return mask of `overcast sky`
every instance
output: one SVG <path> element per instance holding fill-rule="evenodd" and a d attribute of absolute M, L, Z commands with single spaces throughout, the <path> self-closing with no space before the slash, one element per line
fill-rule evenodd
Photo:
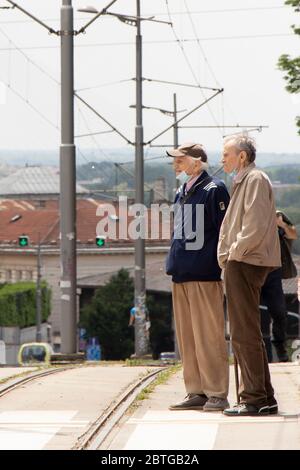
<path fill-rule="evenodd" d="M 184 121 L 182 125 L 269 125 L 269 129 L 254 134 L 261 152 L 300 152 L 300 147 L 295 125 L 295 116 L 299 113 L 300 101 L 290 96 L 284 89 L 283 73 L 277 69 L 278 58 L 282 53 L 299 54 L 299 39 L 291 32 L 290 25 L 300 23 L 299 18 L 282 0 L 168 0 L 174 29 L 167 25 L 143 22 L 143 77 L 193 84 L 197 82 L 204 86 L 225 88 L 225 93 L 210 102 L 210 108 L 203 108 Z M 59 145 L 60 85 L 60 40 L 15 9 L 0 11 L 0 66 L 1 132 L 0 149 L 55 149 Z M 106 16 L 98 19 L 85 34 L 75 37 L 75 87 L 81 95 L 130 139 L 134 139 L 135 113 L 129 106 L 135 102 L 134 82 L 130 81 L 98 87 L 104 84 L 129 79 L 135 76 L 135 28 L 122 23 L 115 18 Z M 177 92 L 178 109 L 190 109 L 211 95 L 211 91 L 148 82 L 144 82 L 144 105 L 173 109 L 173 92 Z M 60 0 L 18 0 L 19 4 L 55 28 L 59 28 Z M 220 150 L 222 141 L 223 129 L 179 129 L 179 142 L 194 141 L 203 143 L 208 150 Z M 76 100 L 76 135 L 106 130 L 109 128 Z M 93 148 L 102 149 L 127 145 L 115 133 L 77 139 L 76 143 L 80 149 Z M 171 123 L 171 119 L 156 111 L 144 110 L 145 141 L 149 140 Z M 157 19 L 168 21 L 166 0 L 141 0 L 142 16 L 155 14 Z M 88 5 L 101 9 L 109 2 L 101 0 L 73 0 L 76 30 L 92 16 L 77 12 L 77 8 Z M 110 11 L 127 14 L 135 14 L 135 0 L 118 0 Z M 156 140 L 156 144 L 172 144 L 172 131 Z M 175 39 L 174 32 L 182 41 L 185 56 Z M 48 119 L 50 124 L 34 111 L 32 107 Z"/>

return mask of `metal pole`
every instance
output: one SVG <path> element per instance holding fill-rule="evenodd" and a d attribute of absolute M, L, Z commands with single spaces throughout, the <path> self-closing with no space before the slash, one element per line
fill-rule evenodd
<path fill-rule="evenodd" d="M 174 148 L 177 148 L 179 144 L 178 143 L 178 134 L 177 113 L 177 98 L 176 93 L 173 94 L 174 112 L 173 110 L 174 118 L 173 141 Z M 174 316 L 173 316 L 172 321 L 173 325 L 174 337 L 174 344 L 175 358 L 178 360 L 180 357 L 178 346 L 176 330 L 176 328 L 174 320 Z M 174 172 L 175 182 L 174 180 L 174 184 L 175 192 L 178 187 L 179 182 L 176 178 L 176 176 Z M 173 311 L 172 312 L 172 316 L 173 314 L 174 315 Z"/>
<path fill-rule="evenodd" d="M 114 163 L 115 167 L 115 196 L 117 200 L 118 194 L 118 188 L 117 190 L 118 184 L 118 164 L 116 163 Z"/>
<path fill-rule="evenodd" d="M 136 0 L 137 10 L 137 15 L 136 25 L 137 29 L 136 40 L 136 117 L 135 140 L 135 200 L 136 204 L 144 205 L 144 153 L 142 107 L 142 44 L 140 12 L 140 0 Z M 135 353 L 136 357 L 141 357 L 149 352 L 149 343 L 146 330 L 146 301 L 145 278 L 145 240 L 141 229 L 141 233 L 135 242 L 135 306 L 136 310 L 135 321 Z M 140 215 L 141 224 L 143 225 L 143 212 Z"/>
<path fill-rule="evenodd" d="M 41 311 L 41 278 L 41 252 L 40 235 L 39 233 L 38 237 L 37 262 L 37 273 L 36 294 L 36 342 L 41 342 L 42 339 L 41 334 L 41 316 L 42 318 Z"/>
<path fill-rule="evenodd" d="M 178 146 L 178 132 L 177 115 L 177 98 L 176 93 L 173 94 L 174 110 L 174 148 L 177 148 Z"/>
<path fill-rule="evenodd" d="M 65 354 L 77 352 L 76 339 L 76 245 L 76 161 L 74 139 L 74 63 L 73 32 L 73 13 L 72 0 L 62 0 L 61 15 L 61 135 L 60 158 L 60 219 L 61 241 L 60 247 L 61 261 L 61 280 L 60 284 L 61 292 L 61 352 Z"/>

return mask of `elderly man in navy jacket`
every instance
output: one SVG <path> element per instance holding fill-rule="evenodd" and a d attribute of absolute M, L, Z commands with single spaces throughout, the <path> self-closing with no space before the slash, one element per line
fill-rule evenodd
<path fill-rule="evenodd" d="M 221 411 L 228 407 L 227 399 L 229 378 L 228 359 L 225 336 L 223 301 L 223 290 L 220 270 L 217 260 L 217 248 L 220 228 L 229 202 L 229 195 L 223 182 L 216 178 L 208 176 L 207 170 L 207 156 L 202 146 L 198 144 L 188 143 L 167 152 L 167 156 L 173 157 L 173 163 L 177 178 L 181 184 L 175 199 L 174 231 L 166 265 L 167 274 L 172 275 L 173 306 L 179 351 L 183 365 L 183 373 L 187 396 L 180 402 L 170 406 L 170 410 L 202 409 L 206 411 Z"/>

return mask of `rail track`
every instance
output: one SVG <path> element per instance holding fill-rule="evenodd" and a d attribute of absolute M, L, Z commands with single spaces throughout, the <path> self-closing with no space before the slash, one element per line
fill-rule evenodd
<path fill-rule="evenodd" d="M 12 380 L 8 379 L 9 385 L 0 384 L 0 398 L 17 389 L 28 383 L 32 382 L 38 379 L 51 375 L 69 370 L 73 369 L 77 366 L 64 366 L 66 367 L 61 367 L 44 371 L 40 371 L 21 378 L 16 377 Z"/>
<path fill-rule="evenodd" d="M 71 450 L 97 450 L 101 448 L 101 446 L 105 440 L 126 413 L 141 391 L 154 381 L 159 373 L 168 368 L 169 367 L 161 367 L 139 379 L 135 384 L 130 386 L 115 402 L 111 404 L 104 414 L 102 414 L 78 440 Z"/>
<path fill-rule="evenodd" d="M 146 375 L 138 379 L 134 384 L 130 384 L 126 390 L 110 404 L 108 408 L 102 413 L 76 441 L 71 450 L 96 450 L 101 448 L 101 445 L 126 413 L 141 391 L 153 382 L 160 372 L 167 370 L 169 366 L 160 366 Z M 70 366 L 63 366 L 58 368 L 36 372 L 24 377 L 16 377 L 12 380 L 8 380 L 9 384 L 0 384 L 0 398 L 21 387 L 29 383 L 48 376 L 60 373 L 80 367 L 85 367 L 82 364 L 79 366 L 74 365 Z"/>

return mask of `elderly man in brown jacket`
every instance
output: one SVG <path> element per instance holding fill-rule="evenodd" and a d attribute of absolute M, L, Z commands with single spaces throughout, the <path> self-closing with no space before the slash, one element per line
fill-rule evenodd
<path fill-rule="evenodd" d="M 256 151 L 254 141 L 248 137 L 241 135 L 228 137 L 225 142 L 222 162 L 226 173 L 237 172 L 233 183 L 231 200 L 221 227 L 218 249 L 218 260 L 220 267 L 224 269 L 224 278 L 233 349 L 241 371 L 241 384 L 239 392 L 240 403 L 233 407 L 224 410 L 224 414 L 230 416 L 240 416 L 276 414 L 278 409 L 270 379 L 267 357 L 260 327 L 260 315 L 259 306 L 260 292 L 268 273 L 281 266 L 279 240 L 276 222 L 276 214 L 272 188 L 267 175 L 255 166 Z"/>

